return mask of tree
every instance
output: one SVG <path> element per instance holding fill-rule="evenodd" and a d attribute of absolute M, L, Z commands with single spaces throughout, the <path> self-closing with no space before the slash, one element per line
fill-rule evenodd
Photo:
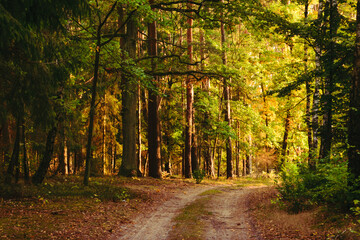
<path fill-rule="evenodd" d="M 184 174 L 185 178 L 191 178 L 192 174 L 191 175 L 192 170 L 191 163 L 192 163 L 191 158 L 192 141 L 193 119 L 193 105 L 194 93 L 192 80 L 189 74 L 186 78 L 186 109 L 185 142 L 184 165 L 184 170 L 185 170 Z M 192 31 L 193 24 L 193 20 L 190 15 L 187 20 L 187 51 L 190 63 L 192 62 L 193 48 L 192 44 L 193 38 L 193 29 Z M 187 9 L 192 9 L 192 4 L 187 2 Z M 189 65 L 189 69 L 191 69 L 190 67 Z"/>
<path fill-rule="evenodd" d="M 349 121 L 348 136 L 349 145 L 348 154 L 348 165 L 350 173 L 353 174 L 354 179 L 357 179 L 360 175 L 360 121 L 359 123 L 360 115 L 360 1 L 358 0 L 357 3 L 356 28 L 355 51 L 355 55 L 353 73 L 351 88 L 350 103 Z"/>
<path fill-rule="evenodd" d="M 123 140 L 123 157 L 119 172 L 119 175 L 128 176 L 137 176 L 137 170 L 136 141 L 136 129 L 137 116 L 136 111 L 137 107 L 138 93 L 136 80 L 135 80 L 133 75 L 129 72 L 124 72 L 122 75 L 123 88 L 122 97 L 122 108 Z M 127 23 L 127 31 L 125 39 L 125 50 L 130 61 L 136 59 L 136 52 L 138 31 L 137 29 L 135 17 L 131 17 Z"/>
<path fill-rule="evenodd" d="M 159 76 L 154 76 L 151 89 L 149 89 L 148 112 L 148 135 L 149 157 L 149 176 L 156 178 L 161 178 L 161 163 L 160 142 L 159 103 L 159 99 L 158 94 L 156 90 L 158 85 Z M 148 48 L 149 56 L 153 57 L 157 56 L 157 35 L 156 22 L 154 21 L 148 24 Z M 151 66 L 152 70 L 155 71 L 156 67 L 155 59 L 152 59 Z M 150 5 L 154 3 L 154 0 L 149 0 Z"/>

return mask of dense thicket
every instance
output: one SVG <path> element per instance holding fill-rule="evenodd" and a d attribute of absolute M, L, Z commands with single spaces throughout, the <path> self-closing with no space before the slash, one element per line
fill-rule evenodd
<path fill-rule="evenodd" d="M 359 50 L 355 42 L 359 42 L 358 22 L 356 26 L 354 1 L 241 1 L 226 1 L 201 0 L 187 1 L 155 0 L 117 1 L 113 0 L 93 1 L 2 1 L 0 5 L 1 52 L 0 57 L 0 96 L 1 170 L 5 182 L 11 183 L 23 177 L 39 184 L 47 174 L 73 174 L 84 173 L 84 184 L 88 184 L 90 175 L 110 175 L 116 173 L 127 176 L 144 175 L 160 178 L 163 171 L 188 177 L 204 173 L 211 177 L 225 175 L 229 177 L 275 171 L 282 171 L 284 199 L 301 184 L 311 192 L 326 184 L 340 196 L 346 188 L 348 198 L 337 200 L 345 202 L 357 197 L 354 190 L 358 189 L 355 179 L 359 176 L 358 89 Z M 341 177 L 335 181 L 331 169 L 340 169 Z"/>

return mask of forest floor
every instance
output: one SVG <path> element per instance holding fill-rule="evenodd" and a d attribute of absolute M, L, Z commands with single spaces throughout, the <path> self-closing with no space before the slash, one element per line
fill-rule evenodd
<path fill-rule="evenodd" d="M 349 231 L 357 227 L 353 218 L 349 214 L 330 212 L 322 208 L 318 208 L 297 214 L 290 214 L 272 202 L 276 199 L 277 192 L 270 180 L 247 178 L 215 181 L 211 180 L 205 180 L 200 184 L 195 184 L 193 180 L 184 180 L 179 178 L 158 180 L 149 178 L 121 178 L 117 177 L 99 178 L 92 178 L 90 187 L 82 187 L 80 177 L 51 178 L 42 187 L 16 185 L 12 187 L 0 186 L 0 239 L 169 239 L 304 239 L 360 239 Z"/>

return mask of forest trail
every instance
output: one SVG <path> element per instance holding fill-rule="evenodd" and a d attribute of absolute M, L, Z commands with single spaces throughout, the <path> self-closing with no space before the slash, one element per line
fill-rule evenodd
<path fill-rule="evenodd" d="M 231 240 L 239 240 L 262 239 L 254 230 L 249 221 L 250 217 L 248 213 L 248 207 L 246 204 L 247 195 L 252 192 L 252 190 L 259 187 L 233 188 L 229 187 L 220 189 L 222 193 L 213 196 L 210 201 L 207 210 L 213 213 L 206 218 L 207 226 L 205 239 L 210 240 L 224 239 Z"/>
<path fill-rule="evenodd" d="M 178 194 L 155 209 L 139 216 L 130 224 L 126 225 L 122 228 L 123 235 L 118 238 L 120 240 L 166 240 L 174 224 L 173 220 L 181 211 L 186 205 L 190 204 L 200 197 L 202 193 L 212 189 L 219 190 L 219 193 L 212 195 L 206 210 L 212 214 L 201 217 L 205 225 L 205 239 L 262 239 L 255 234 L 249 222 L 246 203 L 246 197 L 255 187 L 238 188 L 234 188 L 230 186 L 217 186 L 201 185 L 201 187 L 194 187 L 181 191 L 185 194 Z"/>

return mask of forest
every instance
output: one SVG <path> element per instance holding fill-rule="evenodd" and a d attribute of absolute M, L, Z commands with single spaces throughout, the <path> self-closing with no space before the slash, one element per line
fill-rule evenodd
<path fill-rule="evenodd" d="M 320 203 L 360 215 L 360 61 L 360 0 L 89 0 L 0 0 L 0 200 L 26 195 L 24 187 L 42 187 L 57 177 L 75 177 L 78 187 L 97 185 L 97 178 L 117 179 L 150 177 L 156 179 L 181 178 L 185 181 L 195 179 L 199 183 L 204 179 L 238 179 L 249 176 L 257 178 L 275 176 L 279 201 L 285 203 L 289 211 L 298 213 Z"/>

